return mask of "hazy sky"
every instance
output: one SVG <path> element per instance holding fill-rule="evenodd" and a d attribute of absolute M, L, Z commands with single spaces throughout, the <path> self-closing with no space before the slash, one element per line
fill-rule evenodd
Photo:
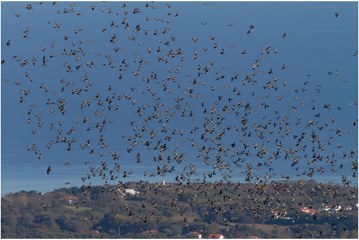
<path fill-rule="evenodd" d="M 334 153 L 339 161 L 333 164 L 317 163 L 316 167 L 323 166 L 328 168 L 327 175 L 333 177 L 329 169 L 337 168 L 337 180 L 349 171 L 355 158 L 343 160 L 341 155 L 354 149 L 357 155 L 357 127 L 352 124 L 357 119 L 358 63 L 357 53 L 358 35 L 357 15 L 358 7 L 356 2 L 210 2 L 206 3 L 176 2 L 169 7 L 165 2 L 150 3 L 147 8 L 143 2 L 128 2 L 124 10 L 122 2 L 77 2 L 72 5 L 68 2 L 58 2 L 54 5 L 50 2 L 1 2 L 1 59 L 5 61 L 1 68 L 2 191 L 6 192 L 23 189 L 48 189 L 52 186 L 61 187 L 68 181 L 79 184 L 81 178 L 89 169 L 83 163 L 90 160 L 95 168 L 103 160 L 111 159 L 111 152 L 120 152 L 123 169 L 140 169 L 136 179 L 142 178 L 144 171 L 156 171 L 157 164 L 162 167 L 164 163 L 154 163 L 153 157 L 158 155 L 160 151 L 139 146 L 131 154 L 126 151 L 129 146 L 126 136 L 133 134 L 130 121 L 140 128 L 144 120 L 135 113 L 139 106 L 156 103 L 147 89 L 149 85 L 165 106 L 175 109 L 177 97 L 186 98 L 178 111 L 174 109 L 168 128 L 187 131 L 183 137 L 176 136 L 169 145 L 169 152 L 173 152 L 176 142 L 180 145 L 178 151 L 186 152 L 185 162 L 181 165 L 173 164 L 178 170 L 191 163 L 202 167 L 203 159 L 196 159 L 199 147 L 208 144 L 200 141 L 200 129 L 194 134 L 188 133 L 197 126 L 202 127 L 205 120 L 202 104 L 209 110 L 221 95 L 225 99 L 218 105 L 223 108 L 228 98 L 251 103 L 255 110 L 248 119 L 253 133 L 253 124 L 264 125 L 270 120 L 289 116 L 292 134 L 300 136 L 302 132 L 312 132 L 304 128 L 309 120 L 318 121 L 318 125 L 331 124 L 322 131 L 316 130 L 324 142 L 335 136 L 333 144 L 326 147 L 326 155 Z M 233 126 L 219 142 L 228 148 L 234 141 L 239 148 L 239 138 L 233 129 L 241 123 L 242 115 L 223 113 L 224 126 Z M 123 96 L 118 111 L 102 111 L 104 117 L 95 118 L 95 114 L 99 107 L 93 98 L 98 93 L 103 101 L 113 93 Z M 66 144 L 55 144 L 50 150 L 45 146 L 52 140 L 56 141 L 59 128 L 64 134 L 73 127 L 77 130 L 67 137 L 77 139 L 71 152 L 66 150 Z M 307 171 L 310 167 L 305 156 L 313 147 L 307 138 L 308 152 L 297 153 L 301 160 L 298 172 Z M 78 146 L 90 138 L 97 153 L 93 156 Z M 105 118 L 109 121 L 103 134 L 96 130 L 86 131 L 89 125 L 95 130 L 96 123 Z M 286 168 L 291 169 L 291 161 L 274 162 L 280 175 Z M 266 83 L 278 79 L 280 86 L 277 91 L 262 88 Z M 255 72 L 257 84 L 243 85 L 242 79 Z M 275 132 L 266 146 L 271 153 L 275 151 L 275 140 L 280 134 Z M 109 147 L 103 150 L 96 144 L 101 134 L 105 135 Z M 294 148 L 295 140 L 290 137 L 282 137 L 283 147 Z M 58 99 L 66 99 L 66 112 L 63 116 L 57 107 Z M 35 143 L 42 155 L 42 159 L 26 148 Z M 180 118 L 184 108 L 187 114 L 192 110 L 197 119 Z M 254 136 L 247 139 L 248 143 L 261 145 L 263 140 Z M 145 136 L 152 128 L 161 131 L 161 124 L 150 122 Z M 90 107 L 82 109 L 78 106 L 86 99 L 94 101 Z M 165 55 L 171 50 L 181 51 L 181 55 L 172 58 Z M 22 90 L 30 90 L 23 103 L 19 103 Z M 191 97 L 185 88 L 193 88 L 200 98 Z M 157 75 L 158 83 L 144 81 L 154 73 Z M 254 157 L 244 161 L 244 167 L 249 163 L 257 164 L 259 160 Z M 143 164 L 135 164 L 137 151 L 142 155 Z M 72 90 L 85 88 L 90 87 L 79 95 L 73 94 Z M 238 168 L 232 174 L 238 177 L 246 170 Z M 126 93 L 136 100 L 135 105 L 125 99 Z M 212 66 L 207 74 L 197 75 L 207 66 Z M 260 66 L 253 71 L 252 64 L 260 58 Z M 191 147 L 189 142 L 191 138 L 198 142 L 198 147 Z M 49 165 L 53 166 L 53 174 L 47 175 L 46 170 Z M 156 140 L 164 140 L 165 134 L 158 133 Z M 144 110 L 145 115 L 154 111 L 152 106 Z M 37 124 L 37 114 L 41 114 L 41 128 Z M 343 133 L 339 139 L 335 132 L 339 127 Z M 82 124 L 83 116 L 88 116 L 88 124 Z M 234 157 L 228 156 L 223 159 L 232 163 Z M 266 103 L 270 109 L 260 109 L 262 103 Z M 159 61 L 159 57 L 168 57 L 168 62 Z M 72 50 L 78 51 L 76 57 L 69 54 Z M 242 95 L 235 95 L 233 89 L 238 89 Z M 140 8 L 140 13 L 132 14 L 135 8 Z M 83 78 L 88 78 L 92 85 L 87 85 Z M 41 64 L 45 55 L 47 67 Z M 262 53 L 269 46 L 270 54 Z M 125 29 L 124 21 L 129 23 L 129 29 Z M 98 152 L 104 152 L 104 157 L 97 156 Z M 238 73 L 238 80 L 230 81 Z M 170 81 L 170 77 L 176 77 L 176 82 Z M 113 36 L 117 37 L 114 43 L 110 41 Z M 54 130 L 50 131 L 51 123 L 55 125 Z M 250 24 L 254 27 L 248 35 Z M 136 31 L 136 25 L 141 26 L 140 30 Z M 320 118 L 313 117 L 320 112 Z M 296 125 L 298 117 L 302 122 Z M 202 80 L 207 85 L 199 85 Z M 338 143 L 344 147 L 337 149 Z M 68 162 L 71 167 L 63 167 Z M 192 84 L 195 78 L 198 84 Z M 26 60 L 28 64 L 20 65 Z M 272 114 L 277 110 L 279 115 Z M 325 103 L 330 109 L 324 108 Z M 272 69 L 273 74 L 267 74 Z"/>

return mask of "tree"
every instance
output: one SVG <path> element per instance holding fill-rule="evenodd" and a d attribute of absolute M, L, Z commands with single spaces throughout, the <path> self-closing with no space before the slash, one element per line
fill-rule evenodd
<path fill-rule="evenodd" d="M 174 224 L 170 226 L 170 229 L 174 235 L 175 236 L 180 236 L 182 233 L 182 227 L 178 225 L 174 225 Z"/>

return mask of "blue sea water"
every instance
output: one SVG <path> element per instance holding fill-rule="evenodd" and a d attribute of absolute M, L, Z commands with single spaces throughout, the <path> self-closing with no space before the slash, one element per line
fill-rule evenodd
<path fill-rule="evenodd" d="M 343 136 L 324 151 L 336 153 L 337 162 L 329 164 L 324 161 L 309 165 L 302 153 L 298 165 L 291 167 L 291 161 L 282 159 L 274 160 L 271 173 L 266 167 L 258 166 L 256 160 L 246 159 L 240 167 L 233 167 L 229 173 L 232 181 L 245 181 L 247 164 L 253 165 L 254 175 L 261 177 L 274 172 L 272 179 L 282 179 L 288 176 L 292 179 L 309 178 L 306 174 L 311 167 L 325 168 L 323 175 L 317 172 L 312 177 L 317 181 L 340 183 L 343 175 L 353 184 L 357 184 L 357 176 L 353 177 L 352 162 L 357 162 L 358 131 L 353 122 L 357 119 L 358 59 L 356 54 L 358 41 L 357 2 L 270 3 L 254 2 L 208 3 L 176 2 L 169 8 L 163 3 L 154 3 L 155 8 L 142 11 L 151 18 L 172 19 L 169 24 L 160 21 L 150 24 L 143 19 L 138 23 L 152 29 L 162 29 L 169 25 L 170 36 L 175 37 L 175 47 L 186 53 L 184 61 L 174 60 L 173 64 L 165 69 L 156 63 L 157 59 L 148 57 L 152 66 L 143 70 L 143 75 L 156 71 L 160 75 L 166 75 L 167 68 L 180 66 L 184 71 L 178 74 L 179 79 L 196 78 L 197 66 L 215 62 L 219 72 L 229 76 L 234 72 L 246 72 L 254 60 L 264 57 L 259 53 L 268 45 L 279 52 L 262 63 L 263 70 L 278 69 L 285 63 L 287 71 L 278 73 L 281 80 L 285 80 L 290 90 L 303 88 L 303 83 L 307 81 L 313 89 L 320 84 L 322 92 L 310 91 L 301 94 L 299 101 L 309 102 L 314 98 L 318 107 L 326 103 L 332 103 L 331 111 L 319 110 L 323 119 L 337 118 L 331 129 L 342 128 Z M 70 42 L 62 41 L 64 34 L 76 40 L 88 41 L 86 60 L 96 59 L 99 64 L 90 73 L 95 85 L 90 94 L 106 94 L 103 90 L 117 78 L 117 71 L 101 66 L 103 57 L 96 58 L 96 53 L 112 52 L 113 46 L 108 43 L 111 31 L 101 34 L 101 29 L 108 27 L 112 20 L 119 22 L 124 17 L 104 13 L 110 9 L 121 9 L 122 3 L 95 3 L 99 6 L 94 13 L 90 7 L 91 3 L 76 3 L 75 9 L 82 11 L 82 16 L 57 14 L 57 10 L 70 9 L 70 3 L 45 3 L 41 6 L 36 3 L 31 11 L 27 10 L 25 2 L 6 2 L 1 5 L 2 57 L 7 63 L 1 66 L 1 195 L 22 190 L 50 191 L 56 188 L 78 186 L 87 182 L 80 179 L 88 174 L 89 166 L 84 163 L 90 161 L 93 167 L 99 167 L 101 159 L 89 157 L 88 152 L 78 149 L 68 152 L 64 146 L 56 146 L 49 150 L 44 146 L 57 135 L 47 130 L 49 121 L 57 122 L 64 119 L 67 130 L 74 125 L 73 120 L 80 120 L 84 116 L 70 107 L 65 118 L 60 115 L 51 115 L 45 103 L 50 96 L 38 87 L 42 82 L 53 92 L 53 96 L 60 96 L 58 82 L 62 79 L 81 78 L 79 74 L 68 75 L 63 68 L 63 63 L 72 61 L 59 53 L 65 48 L 72 49 Z M 123 105 L 119 115 L 111 115 L 114 122 L 105 132 L 111 147 L 107 151 L 121 151 L 120 163 L 122 170 L 135 172 L 121 181 L 174 181 L 175 175 L 149 177 L 149 172 L 155 172 L 159 163 L 152 161 L 157 152 L 143 148 L 138 148 L 144 159 L 142 164 L 136 164 L 126 150 L 128 143 L 122 136 L 130 134 L 129 121 L 138 120 L 128 105 Z M 145 55 L 147 47 L 157 47 L 157 39 L 149 38 L 142 34 L 138 38 L 142 46 L 127 42 L 127 36 L 118 36 L 122 56 L 117 57 L 119 62 L 124 58 L 132 58 L 132 54 Z M 293 100 L 293 91 L 282 90 L 281 94 L 284 100 L 280 103 L 274 100 L 277 92 L 266 103 L 280 109 L 282 115 L 289 115 L 294 119 L 299 116 L 306 120 L 312 119 L 312 112 L 306 110 L 295 112 L 288 111 L 288 106 L 299 104 Z M 186 138 L 180 148 L 187 154 L 182 164 L 174 164 L 177 173 L 190 163 L 196 165 L 198 176 L 191 179 L 203 179 L 203 174 L 211 173 L 212 169 L 205 166 L 201 159 L 196 158 L 198 152 L 189 146 Z M 56 55 L 49 63 L 48 67 L 21 67 L 13 60 L 15 56 L 31 59 L 35 56 L 42 57 L 41 47 L 46 47 L 46 55 L 53 51 Z M 219 92 L 215 95 L 209 90 L 198 89 L 204 103 L 209 104 L 218 96 L 231 94 L 222 82 L 214 80 L 218 76 L 213 73 L 205 79 L 209 85 L 216 86 Z M 121 91 L 130 92 L 131 86 L 138 89 L 134 94 L 139 104 L 146 104 L 149 99 L 140 94 L 145 88 L 142 81 L 136 82 L 130 78 L 121 83 Z M 35 134 L 31 134 L 27 113 L 32 103 L 38 104 L 32 109 L 36 113 L 41 112 L 45 125 Z M 194 124 L 190 120 L 175 120 L 168 124 L 174 128 L 183 129 Z M 238 84 L 243 96 L 250 97 L 253 91 L 260 95 L 264 90 L 249 86 L 245 88 Z M 77 130 L 77 146 L 92 135 L 79 126 Z M 42 150 L 43 158 L 39 159 L 26 149 L 35 142 Z M 30 89 L 31 93 L 23 105 L 18 103 L 21 89 Z M 208 39 L 213 35 L 220 48 L 226 49 L 223 57 L 211 48 L 214 42 Z M 230 131 L 222 143 L 228 145 L 237 139 L 235 134 Z M 63 97 L 77 104 L 81 100 L 68 93 Z M 144 8 L 144 3 L 127 3 L 129 10 L 138 7 Z M 355 157 L 343 159 L 343 154 L 354 149 Z M 22 35 L 25 28 L 30 28 L 30 39 L 24 39 Z M 267 113 L 258 110 L 255 116 L 259 122 Z M 199 62 L 192 62 L 193 52 L 198 50 Z M 27 71 L 35 78 L 31 84 L 25 76 Z M 52 26 L 57 22 L 61 22 L 61 28 L 55 32 Z M 104 184 L 99 177 L 91 180 L 93 184 Z M 236 125 L 239 119 L 226 119 L 227 123 Z M 168 12 L 179 13 L 179 18 L 170 18 Z M 86 29 L 77 36 L 73 31 L 82 27 Z M 291 122 L 293 131 L 300 133 L 301 129 Z M 249 25 L 254 25 L 253 33 L 246 35 Z M 329 131 L 322 133 L 325 139 L 335 133 Z M 287 140 L 282 143 L 290 147 L 294 142 Z M 335 75 L 339 71 L 339 77 L 328 76 L 329 70 Z M 51 164 L 53 171 L 47 175 L 46 170 Z M 192 43 L 192 36 L 198 37 L 198 43 Z M 214 178 L 221 179 L 221 173 L 217 171 Z M 138 20 L 132 15 L 128 15 L 128 20 Z M 183 92 L 175 92 L 173 96 L 181 96 Z M 11 46 L 7 48 L 6 43 L 11 38 Z M 162 99 L 172 101 L 167 94 Z M 22 83 L 20 87 L 15 85 L 16 80 Z M 240 54 L 245 48 L 248 53 L 244 55 Z M 230 162 L 234 159 L 229 156 L 225 159 Z M 234 44 L 238 45 L 237 49 L 230 48 Z M 204 54 L 203 48 L 211 49 Z M 193 99 L 194 106 L 200 102 Z M 15 13 L 20 13 L 20 18 L 15 17 Z M 93 113 L 93 108 L 84 113 Z M 333 111 L 339 105 L 340 111 Z M 340 12 L 339 16 L 335 17 L 335 12 Z M 201 124 L 201 119 L 197 119 L 197 124 Z M 344 146 L 338 150 L 337 144 Z M 114 163 L 108 160 L 110 167 Z M 281 37 L 285 31 L 286 38 Z M 91 123 L 97 122 L 91 118 Z M 168 35 L 164 41 L 170 39 Z"/>

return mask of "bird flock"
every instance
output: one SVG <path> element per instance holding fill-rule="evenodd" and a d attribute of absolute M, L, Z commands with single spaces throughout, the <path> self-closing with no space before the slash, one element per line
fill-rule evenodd
<path fill-rule="evenodd" d="M 260 38 L 261 29 L 251 22 L 229 23 L 220 30 L 226 33 L 236 32 L 237 39 L 230 38 L 230 43 L 211 26 L 207 18 L 196 23 L 201 29 L 192 31 L 192 35 L 186 35 L 175 29 L 186 19 L 174 4 L 162 2 L 128 3 L 124 2 L 106 3 L 95 2 L 81 3 L 34 2 L 23 4 L 23 10 L 13 13 L 13 18 L 5 21 L 19 21 L 41 11 L 53 13 L 44 16 L 37 26 L 22 24 L 25 28 L 13 30 L 20 32 L 21 39 L 7 39 L 7 34 L 3 35 L 4 43 L 2 50 L 9 58 L 2 58 L 3 71 L 7 70 L 7 65 L 15 66 L 16 71 L 23 72 L 23 78 L 12 81 L 18 89 L 18 103 L 27 108 L 23 123 L 27 124 L 34 143 L 27 144 L 27 150 L 35 158 L 49 163 L 45 171 L 49 178 L 58 170 L 54 166 L 54 155 L 61 153 L 77 156 L 59 160 L 65 168 L 70 168 L 74 165 L 84 165 L 88 171 L 78 173 L 87 191 L 91 191 L 92 179 L 99 178 L 103 184 L 116 186 L 136 176 L 145 181 L 169 179 L 181 185 L 189 185 L 195 182 L 219 182 L 223 184 L 239 180 L 251 183 L 269 183 L 275 180 L 289 180 L 293 178 L 315 179 L 323 175 L 337 175 L 345 186 L 350 186 L 349 176 L 339 172 L 340 168 L 350 169 L 351 177 L 357 177 L 357 149 L 349 149 L 345 144 L 348 139 L 356 139 L 358 119 L 356 115 L 350 115 L 350 125 L 337 122 L 337 116 L 356 107 L 355 99 L 351 99 L 350 106 L 334 99 L 329 103 L 325 97 L 326 86 L 316 79 L 315 73 L 305 72 L 299 81 L 286 73 L 293 66 L 283 61 L 280 45 L 251 46 L 252 39 Z M 340 69 L 325 69 L 325 79 L 336 86 L 344 86 L 353 80 L 342 77 Z M 16 51 L 17 44 L 30 42 L 34 38 L 41 38 L 37 44 L 28 45 L 29 51 L 23 55 Z M 276 38 L 276 43 L 286 44 L 292 35 L 284 29 Z M 329 12 L 335 21 L 340 21 L 342 14 Z M 238 63 L 228 62 L 234 55 Z"/>

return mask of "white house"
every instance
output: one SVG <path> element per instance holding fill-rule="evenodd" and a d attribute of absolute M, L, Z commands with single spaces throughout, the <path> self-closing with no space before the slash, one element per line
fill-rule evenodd
<path fill-rule="evenodd" d="M 78 198 L 74 196 L 66 196 L 60 199 L 61 200 L 67 202 L 69 204 L 73 204 L 78 202 Z"/>
<path fill-rule="evenodd" d="M 346 206 L 342 208 L 344 211 L 351 211 L 352 209 L 352 207 L 350 206 Z"/>
<path fill-rule="evenodd" d="M 341 210 L 343 208 L 339 205 L 336 206 L 332 209 L 335 209 L 333 210 L 337 212 Z"/>
<path fill-rule="evenodd" d="M 207 238 L 212 239 L 224 239 L 224 236 L 221 234 L 211 234 L 207 236 L 209 237 Z"/>
<path fill-rule="evenodd" d="M 331 209 L 331 207 L 327 205 L 326 204 L 323 208 L 324 211 L 329 212 Z"/>
<path fill-rule="evenodd" d="M 133 190 L 135 189 L 125 189 L 125 193 L 131 195 L 135 195 L 139 193 L 140 192 Z"/>

